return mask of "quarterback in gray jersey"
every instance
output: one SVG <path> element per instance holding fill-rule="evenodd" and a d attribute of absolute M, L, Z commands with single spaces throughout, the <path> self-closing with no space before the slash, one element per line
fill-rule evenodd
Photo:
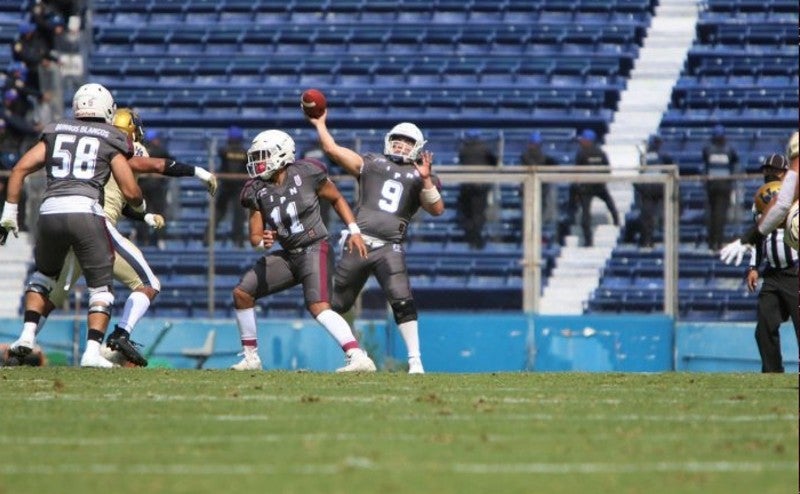
<path fill-rule="evenodd" d="M 10 351 L 23 358 L 34 348 L 36 330 L 44 313 L 49 295 L 63 267 L 68 252 L 72 249 L 84 274 L 89 294 L 88 323 L 88 343 L 81 359 L 82 367 L 111 367 L 112 363 L 100 356 L 100 346 L 107 328 L 114 299 L 112 288 L 114 254 L 107 229 L 103 209 L 103 188 L 112 174 L 128 204 L 139 213 L 145 210 L 144 199 L 126 159 L 132 155 L 132 145 L 125 134 L 111 125 L 115 105 L 109 90 L 98 84 L 86 84 L 77 90 L 73 99 L 74 119 L 65 119 L 46 126 L 38 143 L 22 156 L 13 169 L 8 184 L 8 194 L 0 222 L 0 228 L 17 234 L 17 208 L 24 177 L 42 168 L 46 168 L 47 184 L 40 209 L 37 241 L 34 249 L 35 269 L 26 286 L 24 323 L 21 337 L 11 345 Z"/>
<path fill-rule="evenodd" d="M 262 368 L 257 346 L 257 333 L 255 313 L 255 300 L 302 283 L 307 310 L 330 333 L 346 354 L 346 364 L 336 372 L 375 371 L 376 367 L 367 354 L 361 349 L 348 324 L 342 317 L 331 309 L 330 298 L 333 256 L 328 239 L 328 234 L 320 215 L 319 200 L 327 200 L 344 222 L 351 226 L 352 235 L 348 246 L 366 257 L 366 248 L 357 228 L 354 216 L 348 204 L 334 184 L 329 180 L 325 165 L 314 159 L 295 160 L 295 143 L 289 135 L 279 130 L 267 130 L 256 135 L 247 153 L 247 171 L 251 178 L 245 185 L 241 194 L 241 205 L 249 210 L 250 243 L 256 248 L 270 249 L 277 240 L 283 249 L 269 252 L 244 274 L 233 292 L 237 323 L 243 348 L 243 359 L 231 368 L 235 370 L 257 370 Z"/>
<path fill-rule="evenodd" d="M 370 275 L 374 274 L 387 297 L 408 351 L 409 373 L 414 374 L 424 373 L 421 357 L 418 332 L 418 317 L 410 286 L 403 246 L 408 223 L 420 207 L 432 215 L 438 216 L 444 212 L 444 204 L 437 187 L 439 182 L 431 175 L 432 153 L 422 150 L 425 143 L 424 136 L 416 125 L 406 122 L 396 125 L 386 134 L 383 154 L 359 154 L 352 150 L 338 145 L 328 130 L 326 124 L 327 110 L 318 118 L 307 118 L 317 130 L 321 146 L 327 156 L 359 180 L 359 198 L 357 204 L 357 223 L 369 251 L 366 259 L 347 250 L 337 265 L 334 281 L 333 309 L 340 313 L 349 311 Z"/>

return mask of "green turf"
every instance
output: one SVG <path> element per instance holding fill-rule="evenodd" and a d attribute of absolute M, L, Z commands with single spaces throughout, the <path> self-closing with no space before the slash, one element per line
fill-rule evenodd
<path fill-rule="evenodd" d="M 396 373 L 361 375 L 271 372 L 257 373 L 148 369 L 87 370 L 54 368 L 0 368 L 0 493 L 336 493 L 692 493 L 791 493 L 798 489 L 798 379 L 796 375 L 704 374 L 451 374 L 412 376 Z"/>

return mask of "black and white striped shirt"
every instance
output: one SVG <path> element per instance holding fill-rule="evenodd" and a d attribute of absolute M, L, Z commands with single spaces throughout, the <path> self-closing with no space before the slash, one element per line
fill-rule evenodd
<path fill-rule="evenodd" d="M 785 269 L 797 266 L 798 260 L 798 253 L 785 244 L 783 240 L 784 229 L 776 229 L 764 238 L 759 246 L 755 247 L 752 254 L 750 264 L 751 267 L 758 268 L 765 259 L 769 268 L 776 269 Z"/>

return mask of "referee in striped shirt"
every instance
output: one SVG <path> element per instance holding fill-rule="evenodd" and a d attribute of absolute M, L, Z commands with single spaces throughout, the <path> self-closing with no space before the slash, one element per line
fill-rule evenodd
<path fill-rule="evenodd" d="M 762 363 L 762 372 L 784 372 L 783 361 L 781 352 L 779 326 L 791 317 L 797 338 L 800 344 L 800 317 L 798 313 L 798 254 L 783 242 L 784 229 L 777 229 L 761 239 L 754 249 L 747 275 L 747 286 L 751 293 L 755 291 L 759 276 L 759 267 L 764 263 L 763 282 L 758 298 L 757 321 L 755 336 Z M 773 154 L 767 158 L 761 168 L 766 183 L 781 179 L 788 168 L 788 161 L 783 155 Z"/>

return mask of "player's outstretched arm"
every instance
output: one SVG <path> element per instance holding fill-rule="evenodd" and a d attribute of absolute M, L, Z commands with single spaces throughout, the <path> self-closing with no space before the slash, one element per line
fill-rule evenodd
<path fill-rule="evenodd" d="M 203 168 L 202 167 L 180 163 L 172 159 L 135 156 L 128 160 L 132 170 L 141 173 L 159 173 L 165 176 L 174 177 L 196 177 L 205 183 L 210 195 L 214 196 L 217 190 L 218 185 L 216 176 Z"/>
<path fill-rule="evenodd" d="M 363 164 L 363 158 L 357 153 L 350 149 L 337 144 L 327 128 L 326 122 L 327 110 L 325 110 L 320 117 L 316 118 L 306 117 L 312 125 L 316 128 L 318 135 L 321 148 L 328 158 L 343 168 L 348 173 L 357 177 L 360 175 Z"/>
<path fill-rule="evenodd" d="M 110 165 L 113 176 L 119 187 L 127 203 L 130 204 L 134 211 L 145 212 L 146 206 L 141 190 L 126 158 L 121 154 L 117 154 L 111 161 Z"/>

